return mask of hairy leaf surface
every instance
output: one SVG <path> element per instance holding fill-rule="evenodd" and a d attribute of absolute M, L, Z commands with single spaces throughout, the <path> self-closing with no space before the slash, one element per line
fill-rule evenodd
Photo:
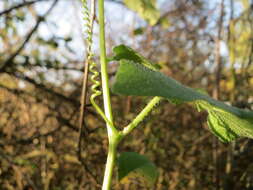
<path fill-rule="evenodd" d="M 177 81 L 157 71 L 151 63 L 147 64 L 147 60 L 140 56 L 138 58 L 133 58 L 133 54 L 128 56 L 122 56 L 122 59 L 115 59 L 116 60 L 120 60 L 120 65 L 116 76 L 116 80 L 112 89 L 114 93 L 126 95 L 143 96 L 158 96 L 163 97 L 173 102 L 180 103 L 191 103 L 199 109 L 197 110 L 206 110 L 208 113 L 208 117 L 207 122 L 210 130 L 214 134 L 223 142 L 228 142 L 240 137 L 246 137 L 253 138 L 253 112 L 237 108 L 216 100 L 203 93 L 198 92 L 198 91 L 183 85 Z M 116 53 L 115 58 L 119 57 L 118 51 L 113 51 Z M 135 57 L 139 55 L 138 53 L 134 53 Z M 128 55 L 132 51 L 127 51 Z M 117 47 L 113 49 L 117 50 Z M 124 49 L 130 49 L 129 47 Z M 120 46 L 122 50 L 122 45 Z"/>

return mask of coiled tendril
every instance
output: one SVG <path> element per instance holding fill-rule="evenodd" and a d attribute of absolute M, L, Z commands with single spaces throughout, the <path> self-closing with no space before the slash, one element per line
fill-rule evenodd
<path fill-rule="evenodd" d="M 91 73 L 91 78 L 90 78 L 93 84 L 92 83 L 91 89 L 92 93 L 90 97 L 90 101 L 93 106 L 96 110 L 101 116 L 109 125 L 113 126 L 113 125 L 107 118 L 102 110 L 99 106 L 95 101 L 96 98 L 102 94 L 101 90 L 98 88 L 101 86 L 101 82 L 98 80 L 99 74 L 96 63 L 93 60 L 94 55 L 92 51 L 92 46 L 93 40 L 92 35 L 93 37 L 93 26 L 95 14 L 95 0 L 91 0 L 91 10 L 89 10 L 87 2 L 87 0 L 82 0 L 83 8 L 84 8 L 83 15 L 84 15 L 83 20 L 85 21 L 86 31 L 85 31 L 87 35 L 86 39 L 87 45 L 87 50 L 86 48 L 87 54 L 87 61 L 89 66 L 89 70 Z"/>
<path fill-rule="evenodd" d="M 93 33 L 93 29 L 94 11 L 92 9 L 94 8 L 91 8 L 91 12 L 92 11 L 90 14 L 90 9 L 89 11 L 87 0 L 82 0 L 83 8 L 83 16 L 84 14 L 83 21 L 84 19 L 86 29 L 85 32 L 87 34 L 86 38 L 87 46 L 86 50 L 87 52 L 87 61 L 90 62 L 92 60 L 93 56 L 92 49 L 91 51 L 93 39 L 92 37 Z"/>

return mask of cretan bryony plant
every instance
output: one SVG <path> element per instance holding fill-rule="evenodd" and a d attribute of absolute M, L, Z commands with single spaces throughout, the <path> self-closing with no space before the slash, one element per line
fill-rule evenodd
<path fill-rule="evenodd" d="M 248 110 L 244 110 L 234 107 L 228 105 L 212 98 L 206 94 L 199 91 L 183 85 L 177 81 L 159 72 L 157 65 L 152 63 L 134 50 L 124 45 L 119 45 L 113 49 L 114 56 L 109 58 L 106 54 L 105 26 L 104 9 L 104 0 L 98 0 L 99 41 L 100 45 L 100 49 L 101 83 L 99 79 L 100 74 L 96 68 L 96 64 L 93 59 L 92 46 L 92 31 L 95 11 L 94 13 L 95 0 L 90 2 L 92 8 L 88 9 L 86 0 L 82 0 L 85 11 L 85 18 L 87 29 L 87 58 L 86 62 L 91 74 L 92 88 L 92 94 L 90 98 L 91 103 L 98 113 L 104 119 L 107 128 L 109 145 L 108 146 L 108 154 L 103 181 L 102 190 L 110 190 L 112 183 L 113 169 L 117 158 L 118 166 L 118 179 L 121 180 L 130 174 L 136 174 L 144 178 L 150 185 L 154 184 L 158 175 L 158 172 L 154 164 L 146 157 L 137 153 L 131 152 L 121 153 L 116 159 L 117 147 L 124 137 L 130 134 L 132 130 L 138 126 L 160 102 L 161 101 L 168 101 L 174 104 L 189 103 L 196 107 L 198 111 L 206 111 L 208 114 L 207 123 L 211 132 L 218 137 L 221 141 L 226 143 L 241 137 L 246 137 L 253 138 L 253 112 Z M 126 126 L 121 131 L 115 124 L 113 119 L 107 68 L 110 61 L 119 61 L 119 67 L 116 75 L 116 79 L 112 88 L 112 92 L 123 95 L 132 96 L 148 96 L 153 97 L 140 113 Z M 104 109 L 100 108 L 96 102 L 96 97 L 103 94 Z M 142 17 L 155 18 L 143 12 Z M 154 7 L 151 7 L 154 15 L 156 15 Z M 152 20 L 153 25 L 158 20 Z M 133 4 L 133 1 L 128 2 Z M 128 6 L 131 7 L 130 3 Z"/>

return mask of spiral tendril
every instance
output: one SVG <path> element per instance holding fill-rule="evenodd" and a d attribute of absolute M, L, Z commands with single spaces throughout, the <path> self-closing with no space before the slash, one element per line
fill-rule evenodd
<path fill-rule="evenodd" d="M 90 9 L 89 11 L 87 0 L 82 0 L 83 8 L 83 15 L 84 15 L 83 19 L 85 23 L 85 29 L 86 27 L 85 33 L 87 36 L 86 35 L 87 49 L 86 47 L 87 55 L 87 61 L 91 61 L 93 57 L 92 48 L 91 50 L 92 46 L 93 38 L 92 39 L 93 29 L 93 19 L 94 15 L 93 14 L 95 13 L 91 13 L 90 15 Z"/>
<path fill-rule="evenodd" d="M 87 2 L 87 0 L 82 0 L 83 8 L 84 8 L 83 15 L 84 15 L 83 19 L 85 22 L 86 31 L 85 32 L 87 36 L 86 38 L 87 48 L 86 47 L 87 55 L 87 61 L 89 66 L 89 70 L 91 74 L 91 78 L 90 79 L 92 83 L 91 89 L 92 93 L 90 97 L 90 101 L 93 106 L 96 110 L 101 116 L 109 125 L 113 126 L 112 122 L 109 121 L 102 110 L 99 106 L 95 101 L 96 98 L 102 94 L 101 90 L 99 89 L 102 83 L 98 80 L 99 74 L 96 63 L 93 60 L 94 55 L 92 51 L 92 46 L 93 40 L 92 35 L 93 37 L 93 27 L 95 12 L 94 8 L 95 6 L 94 0 L 92 0 L 91 5 L 91 10 L 89 10 Z"/>

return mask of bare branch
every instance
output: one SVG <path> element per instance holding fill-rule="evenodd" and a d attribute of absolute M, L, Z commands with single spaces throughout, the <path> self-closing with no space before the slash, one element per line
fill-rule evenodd
<path fill-rule="evenodd" d="M 27 35 L 24 41 L 18 49 L 11 55 L 10 56 L 5 62 L 0 65 L 0 72 L 3 72 L 6 68 L 11 66 L 13 64 L 13 60 L 15 59 L 17 55 L 19 55 L 21 51 L 25 48 L 26 45 L 30 40 L 33 35 L 37 30 L 40 25 L 50 13 L 53 9 L 59 0 L 54 0 L 53 4 L 51 6 L 48 10 L 43 16 L 39 16 L 37 17 L 37 21 L 35 25 Z"/>
<path fill-rule="evenodd" d="M 15 5 L 7 9 L 2 11 L 1 13 L 0 11 L 0 16 L 5 15 L 3 14 L 7 14 L 13 11 L 14 10 L 27 6 L 30 6 L 38 2 L 47 1 L 49 0 L 33 0 L 35 1 L 30 1 L 26 2 L 26 1 L 22 3 Z"/>

